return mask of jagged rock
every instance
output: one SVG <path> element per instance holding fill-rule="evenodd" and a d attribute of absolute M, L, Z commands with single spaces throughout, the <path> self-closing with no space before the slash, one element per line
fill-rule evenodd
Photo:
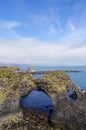
<path fill-rule="evenodd" d="M 57 75 L 57 73 L 52 73 L 44 75 L 39 81 L 40 82 L 41 80 L 45 82 L 47 82 L 47 88 L 48 89 L 44 88 L 48 94 L 52 99 L 54 106 L 54 110 L 52 115 L 52 119 L 51 119 L 53 123 L 57 126 L 58 126 L 58 121 L 60 125 L 61 124 L 64 122 L 68 128 L 68 130 L 70 129 L 74 130 L 72 129 L 85 130 L 86 128 L 86 102 L 85 93 L 82 93 L 82 92 L 79 88 L 75 87 L 73 83 L 67 75 L 63 74 L 60 71 Z M 72 102 L 71 102 L 67 100 L 67 95 L 66 97 L 67 90 L 74 90 L 72 91 L 76 92 L 77 96 L 77 100 L 76 100 Z M 63 128 L 62 128 L 63 130 L 65 129 Z M 42 87 L 44 87 L 43 85 Z"/>
<path fill-rule="evenodd" d="M 76 87 L 70 79 L 69 76 L 61 72 L 60 71 L 56 72 L 55 71 L 47 74 L 44 74 L 40 79 L 34 80 L 31 75 L 25 72 L 20 74 L 18 72 L 14 72 L 14 70 L 9 68 L 9 70 L 7 69 L 1 69 L 0 72 L 0 78 L 1 84 L 2 86 L 0 86 L 0 130 L 28 130 L 26 129 L 33 130 L 85 130 L 86 128 L 86 92 L 81 91 L 78 87 Z M 48 124 L 47 118 L 44 118 L 46 116 L 42 115 L 45 113 L 42 113 L 38 116 L 34 114 L 34 111 L 32 114 L 34 116 L 30 116 L 31 114 L 25 110 L 26 112 L 26 117 L 24 114 L 21 107 L 20 109 L 20 106 L 19 101 L 21 97 L 26 95 L 33 89 L 39 89 L 45 91 L 51 98 L 53 102 L 54 108 L 51 118 L 51 124 Z M 67 90 L 71 90 L 75 91 L 77 95 L 77 99 L 75 101 L 71 102 L 67 100 L 67 95 L 66 97 L 67 91 Z M 2 81 L 6 82 L 5 83 L 5 87 L 1 87 L 4 86 L 2 85 L 3 83 Z M 30 121 L 27 117 L 28 114 L 29 118 L 31 117 L 31 119 Z M 43 120 L 44 119 L 44 124 L 39 120 Z"/>

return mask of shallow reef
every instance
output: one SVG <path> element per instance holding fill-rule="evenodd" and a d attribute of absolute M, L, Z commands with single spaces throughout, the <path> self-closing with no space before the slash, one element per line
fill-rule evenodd
<path fill-rule="evenodd" d="M 31 74 L 27 71 L 20 72 L 18 67 L 17 66 L 13 67 L 9 67 L 3 66 L 5 67 L 0 67 L 0 130 L 86 130 L 86 91 L 81 91 L 80 88 L 76 87 L 73 83 L 68 75 L 63 72 L 59 71 L 49 72 L 44 74 L 38 79 L 33 78 L 32 74 Z M 19 102 L 22 97 L 24 97 L 29 94 L 32 90 L 40 90 L 45 92 L 52 99 L 53 105 L 53 111 L 49 121 L 45 112 L 41 112 L 37 115 L 35 109 L 29 110 L 23 107 L 21 107 Z M 74 91 L 77 95 L 77 99 L 73 101 L 72 102 L 67 99 L 67 92 L 69 91 Z M 71 96 L 74 97 L 74 95 Z"/>

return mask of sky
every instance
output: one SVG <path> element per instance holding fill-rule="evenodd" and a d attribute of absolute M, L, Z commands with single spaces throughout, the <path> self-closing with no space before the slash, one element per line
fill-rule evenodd
<path fill-rule="evenodd" d="M 35 65 L 45 65 L 60 66 L 77 65 L 86 66 L 86 0 L 0 0 L 0 63 L 24 64 Z"/>

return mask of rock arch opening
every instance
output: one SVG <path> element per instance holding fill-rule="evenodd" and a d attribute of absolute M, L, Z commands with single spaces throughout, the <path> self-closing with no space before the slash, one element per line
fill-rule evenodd
<path fill-rule="evenodd" d="M 78 96 L 77 98 L 77 94 L 76 91 L 72 90 L 67 90 L 67 100 L 69 101 L 73 101 L 77 100 Z"/>
<path fill-rule="evenodd" d="M 20 102 L 20 106 L 22 109 L 25 116 L 24 115 L 24 119 L 26 115 L 26 118 L 28 115 L 28 118 L 32 118 L 30 117 L 33 116 L 33 115 L 37 117 L 41 120 L 45 120 L 46 122 L 50 123 L 51 119 L 51 117 L 53 110 L 53 104 L 51 99 L 48 95 L 48 93 L 47 95 L 44 91 L 40 90 L 32 90 L 27 96 L 21 97 Z"/>

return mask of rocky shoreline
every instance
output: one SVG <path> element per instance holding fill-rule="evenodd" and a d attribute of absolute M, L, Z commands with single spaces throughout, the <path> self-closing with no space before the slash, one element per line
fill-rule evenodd
<path fill-rule="evenodd" d="M 65 73 L 65 72 L 70 73 L 70 72 L 73 73 L 77 73 L 82 71 L 76 70 L 56 70 L 44 71 L 34 71 L 36 70 L 33 71 L 29 72 L 31 71 L 27 71 L 28 73 L 33 74 L 46 74 L 52 72 L 60 72 L 58 71 Z M 22 72 L 21 71 L 21 73 L 22 73 Z"/>
<path fill-rule="evenodd" d="M 71 80 L 68 75 L 64 73 L 65 71 L 50 71 L 46 72 L 40 71 L 41 72 L 39 73 L 44 75 L 42 77 L 38 79 L 34 79 L 32 75 L 34 73 L 34 74 L 38 74 L 38 72 L 32 72 L 28 72 L 28 70 L 21 73 L 19 72 L 19 68 L 17 67 L 0 67 L 0 130 L 85 130 L 86 128 L 86 91 L 81 91 L 80 88 L 76 87 Z M 19 101 L 21 97 L 27 95 L 31 90 L 35 90 L 33 89 L 39 90 L 39 89 L 46 92 L 51 98 L 53 103 L 54 108 L 51 119 L 51 123 L 50 125 L 45 117 L 41 119 L 39 114 L 38 118 L 35 114 L 35 112 L 32 113 L 33 116 L 29 115 L 28 111 L 20 107 Z M 77 100 L 76 100 L 72 102 L 68 101 L 67 98 L 66 94 L 68 90 L 74 90 L 77 94 Z M 65 70 L 69 72 L 71 71 L 69 70 Z M 79 71 L 75 71 L 73 72 L 77 72 Z M 25 115 L 26 112 L 26 117 Z"/>

